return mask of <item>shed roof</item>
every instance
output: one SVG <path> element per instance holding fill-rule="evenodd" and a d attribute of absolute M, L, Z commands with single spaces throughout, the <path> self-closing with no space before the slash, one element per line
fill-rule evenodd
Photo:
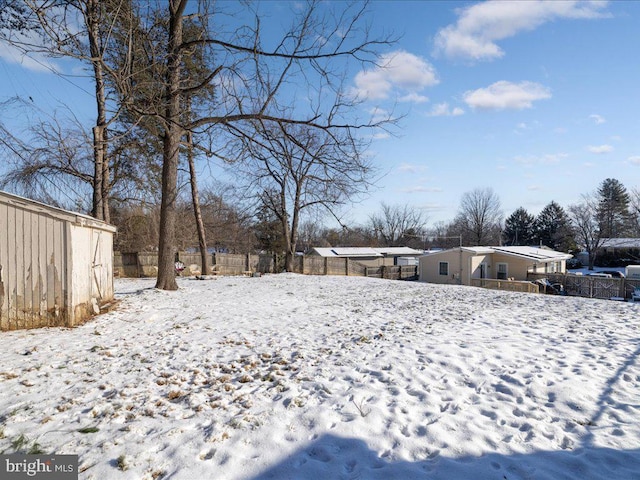
<path fill-rule="evenodd" d="M 0 203 L 4 203 L 8 205 L 13 205 L 32 212 L 42 214 L 78 225 L 89 226 L 114 233 L 116 232 L 116 227 L 99 220 L 88 215 L 83 214 L 66 210 L 39 202 L 13 194 L 4 191 L 0 191 Z"/>

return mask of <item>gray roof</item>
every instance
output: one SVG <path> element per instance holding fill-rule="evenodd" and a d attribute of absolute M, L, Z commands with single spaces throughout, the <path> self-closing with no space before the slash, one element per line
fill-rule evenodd
<path fill-rule="evenodd" d="M 604 238 L 602 243 L 602 247 L 609 248 L 640 248 L 640 238 Z"/>
<path fill-rule="evenodd" d="M 497 246 L 488 247 L 482 246 L 476 246 L 474 247 L 458 247 L 440 252 L 435 252 L 431 255 L 436 255 L 447 252 L 457 251 L 461 248 L 463 251 L 471 253 L 474 255 L 488 255 L 496 253 L 527 259 L 542 263 L 554 261 L 568 260 L 574 256 L 570 254 L 556 251 L 546 248 L 523 246 L 513 246 L 509 247 Z"/>
<path fill-rule="evenodd" d="M 418 256 L 423 254 L 422 251 L 413 249 L 408 247 L 383 247 L 379 248 L 367 247 L 314 247 L 314 252 L 323 257 L 373 257 L 396 256 Z"/>

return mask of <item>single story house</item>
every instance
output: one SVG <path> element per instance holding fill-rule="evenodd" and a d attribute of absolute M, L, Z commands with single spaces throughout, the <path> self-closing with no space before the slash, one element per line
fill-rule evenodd
<path fill-rule="evenodd" d="M 527 281 L 527 273 L 566 273 L 566 260 L 571 259 L 572 255 L 545 248 L 522 246 L 515 246 L 503 247 L 459 247 L 430 254 L 420 258 L 419 269 L 419 280 L 430 283 L 471 285 L 473 279 L 488 279 L 505 280 L 510 279 L 522 281 Z"/>
<path fill-rule="evenodd" d="M 0 192 L 0 330 L 10 330 L 51 326 L 73 326 L 81 323 L 92 315 L 100 312 L 100 306 L 113 300 L 113 238 L 116 228 L 86 215 L 78 214 L 4 192 Z"/>
<path fill-rule="evenodd" d="M 407 247 L 341 247 L 315 247 L 310 254 L 328 258 L 348 258 L 370 267 L 402 265 L 417 265 L 417 258 L 423 255 L 423 251 L 414 249 Z"/>

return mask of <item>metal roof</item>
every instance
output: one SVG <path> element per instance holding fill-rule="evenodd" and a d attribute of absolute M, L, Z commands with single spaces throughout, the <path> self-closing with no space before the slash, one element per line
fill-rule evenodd
<path fill-rule="evenodd" d="M 604 238 L 601 246 L 607 248 L 640 248 L 640 238 Z"/>
<path fill-rule="evenodd" d="M 499 246 L 493 247 L 475 246 L 473 247 L 459 247 L 439 252 L 435 252 L 430 255 L 436 255 L 456 251 L 462 248 L 462 251 L 468 252 L 474 255 L 488 255 L 496 253 L 500 253 L 506 255 L 533 260 L 541 263 L 555 261 L 566 260 L 574 257 L 570 254 L 559 252 L 545 248 L 522 246 L 503 247 Z"/>
<path fill-rule="evenodd" d="M 422 251 L 406 247 L 384 247 L 380 248 L 364 247 L 314 247 L 314 251 L 319 255 L 325 257 L 372 257 L 395 256 L 418 256 L 423 254 Z"/>
<path fill-rule="evenodd" d="M 546 261 L 557 261 L 571 259 L 573 255 L 544 248 L 524 246 L 512 246 L 508 247 L 493 247 L 494 251 L 497 252 L 520 257 L 528 258 L 533 260 L 545 262 Z"/>

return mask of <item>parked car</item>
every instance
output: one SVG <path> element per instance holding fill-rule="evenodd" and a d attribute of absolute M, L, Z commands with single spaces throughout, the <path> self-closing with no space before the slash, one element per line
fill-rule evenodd
<path fill-rule="evenodd" d="M 587 273 L 586 276 L 604 278 L 612 278 L 612 275 L 608 273 L 600 272 L 590 272 L 592 273 Z"/>
<path fill-rule="evenodd" d="M 619 271 L 611 270 L 613 271 L 605 270 L 607 271 L 602 271 L 599 273 L 603 273 L 608 274 L 613 278 L 625 278 L 625 274 L 623 272 Z"/>

